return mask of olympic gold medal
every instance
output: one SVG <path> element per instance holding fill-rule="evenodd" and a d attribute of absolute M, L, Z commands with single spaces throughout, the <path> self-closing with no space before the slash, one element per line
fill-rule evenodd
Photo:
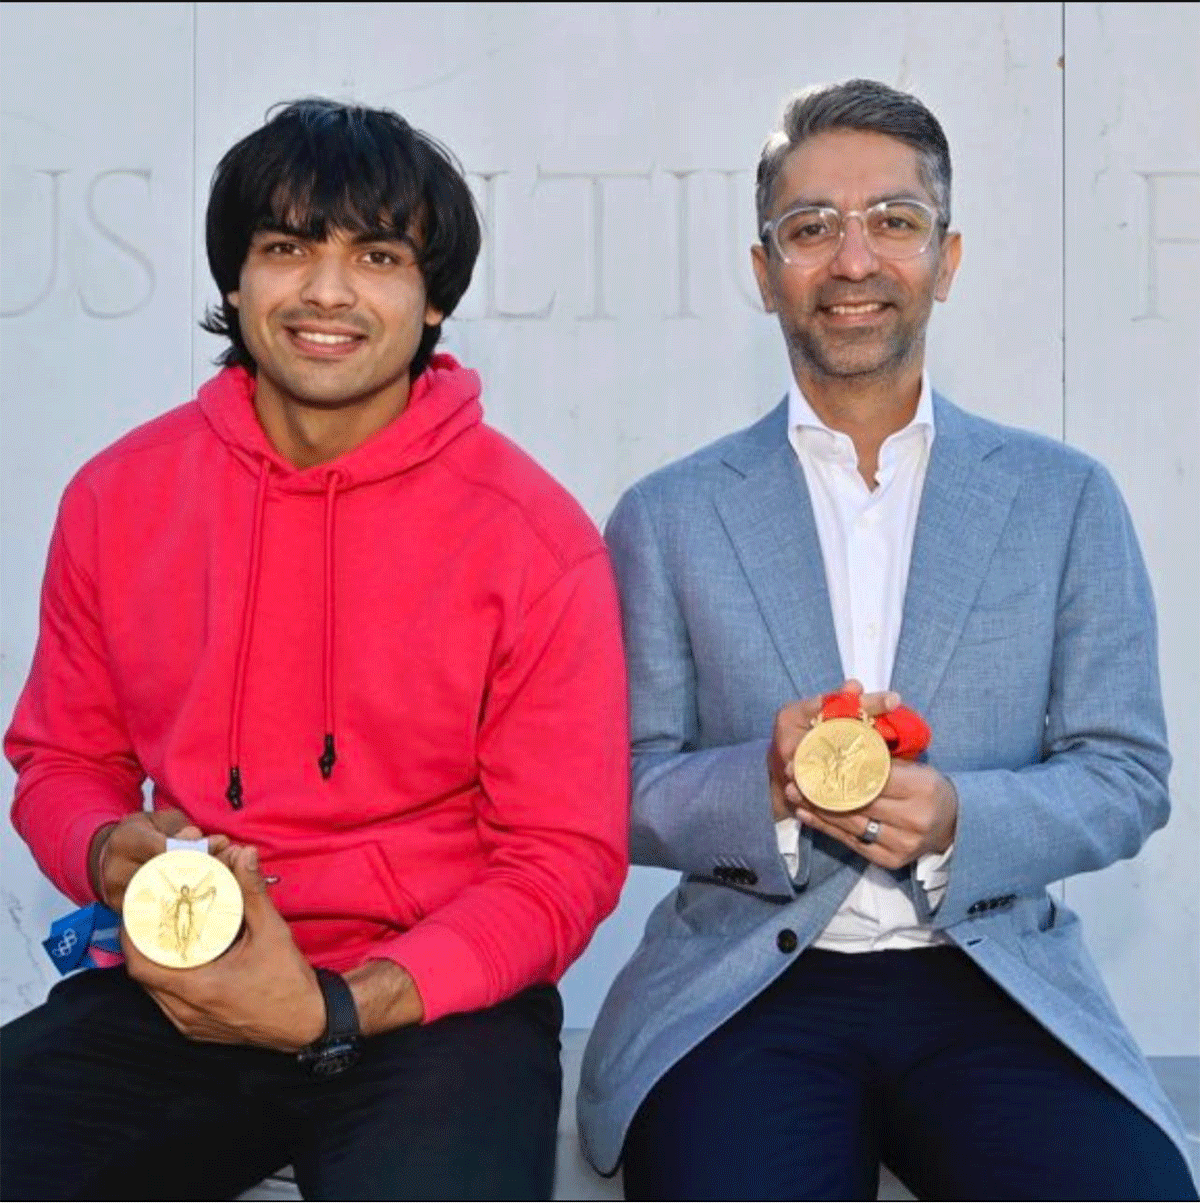
<path fill-rule="evenodd" d="M 886 783 L 890 770 L 891 756 L 886 742 L 870 722 L 860 718 L 837 717 L 821 720 L 804 736 L 793 757 L 793 775 L 798 788 L 814 806 L 828 811 L 849 812 L 867 805 L 877 797 Z"/>
<path fill-rule="evenodd" d="M 136 949 L 149 959 L 169 968 L 192 968 L 209 962 L 221 955 L 237 937 L 243 918 L 242 892 L 233 874 L 223 863 L 206 852 L 176 849 L 163 852 L 141 866 L 130 881 L 124 897 L 123 924 Z"/>

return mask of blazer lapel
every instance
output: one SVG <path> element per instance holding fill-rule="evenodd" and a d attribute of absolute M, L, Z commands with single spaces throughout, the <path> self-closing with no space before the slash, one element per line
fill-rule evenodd
<path fill-rule="evenodd" d="M 713 501 L 757 602 L 764 621 L 799 698 L 836 686 L 843 678 L 819 541 L 803 472 L 786 438 L 786 401 L 728 449 L 723 460 L 735 475 L 729 488 L 717 495 Z"/>
<path fill-rule="evenodd" d="M 1020 482 L 1014 476 L 988 465 L 987 457 L 1003 438 L 993 429 L 974 423 L 968 416 L 935 393 L 935 436 L 920 502 L 899 639 L 891 684 L 917 712 L 927 712 L 979 591 Z"/>

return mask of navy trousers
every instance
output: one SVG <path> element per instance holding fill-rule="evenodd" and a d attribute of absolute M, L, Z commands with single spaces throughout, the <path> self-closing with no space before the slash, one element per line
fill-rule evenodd
<path fill-rule="evenodd" d="M 303 1196 L 316 1199 L 548 1199 L 552 1193 L 561 1085 L 559 1041 L 563 1009 L 554 987 L 536 987 L 500 1005 L 372 1037 L 356 1067 L 328 1080 L 314 1079 L 289 1055 L 257 1049 L 190 1042 L 178 1034 L 147 995 L 119 969 L 84 972 L 57 985 L 45 1003 L 0 1030 L 2 1157 L 0 1188 L 7 1199 L 231 1199 L 289 1162 Z"/>
<path fill-rule="evenodd" d="M 807 950 L 776 982 L 673 1067 L 653 1088 L 634 1119 L 624 1147 L 624 1184 L 630 1199 L 875 1199 L 881 1161 L 920 1199 L 1172 1200 L 1197 1198 L 1188 1167 L 1166 1135 L 1049 1034 L 956 948 L 858 954 Z"/>

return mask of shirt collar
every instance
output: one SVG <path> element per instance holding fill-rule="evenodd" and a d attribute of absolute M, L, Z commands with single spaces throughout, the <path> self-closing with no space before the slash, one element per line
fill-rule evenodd
<path fill-rule="evenodd" d="M 853 459 L 852 443 L 848 436 L 829 427 L 818 417 L 793 377 L 788 390 L 788 424 L 789 438 L 798 453 L 803 442 L 814 450 L 820 449 L 833 458 L 843 458 L 848 452 Z M 919 436 L 927 450 L 931 446 L 935 435 L 935 425 L 931 386 L 927 372 L 922 372 L 918 403 L 913 418 L 906 426 L 890 435 L 881 446 L 880 455 L 881 467 L 893 458 L 898 446 Z"/>

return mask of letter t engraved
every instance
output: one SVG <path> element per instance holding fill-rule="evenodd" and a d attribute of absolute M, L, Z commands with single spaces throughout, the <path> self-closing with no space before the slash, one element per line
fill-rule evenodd
<path fill-rule="evenodd" d="M 592 312 L 580 316 L 580 320 L 612 320 L 613 316 L 605 310 L 605 254 L 604 185 L 606 181 L 616 179 L 641 179 L 650 181 L 652 171 L 636 172 L 573 172 L 545 171 L 538 165 L 537 180 L 590 180 L 591 214 L 589 246 L 592 271 Z"/>
<path fill-rule="evenodd" d="M 1137 314 L 1133 320 L 1160 319 L 1164 316 L 1159 310 L 1159 247 L 1163 245 L 1197 245 L 1200 241 L 1196 236 L 1175 236 L 1159 233 L 1160 201 L 1159 181 L 1167 179 L 1200 181 L 1200 171 L 1175 171 L 1136 172 L 1145 181 L 1147 190 L 1147 224 L 1146 229 L 1147 265 L 1145 303 L 1144 312 Z"/>

